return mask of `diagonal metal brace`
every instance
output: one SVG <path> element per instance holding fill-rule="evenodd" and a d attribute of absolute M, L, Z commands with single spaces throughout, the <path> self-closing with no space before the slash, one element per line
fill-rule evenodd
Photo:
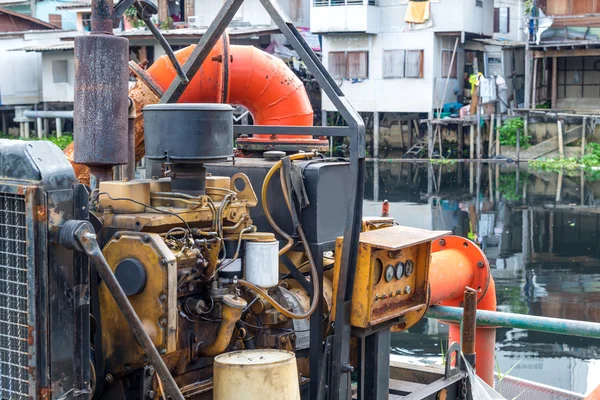
<path fill-rule="evenodd" d="M 164 385 L 165 394 L 173 400 L 185 400 L 167 367 L 157 350 L 128 299 L 103 255 L 98 243 L 91 222 L 79 220 L 68 220 L 61 228 L 59 235 L 59 240 L 62 245 L 70 249 L 85 252 L 95 266 L 98 273 L 110 292 L 133 332 L 136 339 L 143 349 Z"/>

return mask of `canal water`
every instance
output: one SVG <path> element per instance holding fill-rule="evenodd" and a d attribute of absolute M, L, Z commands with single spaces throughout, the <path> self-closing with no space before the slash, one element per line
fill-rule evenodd
<path fill-rule="evenodd" d="M 496 284 L 499 311 L 550 317 L 600 322 L 600 174 L 582 174 L 566 175 L 529 169 L 527 165 L 474 163 L 435 164 L 417 162 L 381 161 L 367 163 L 364 215 L 380 215 L 383 200 L 390 201 L 390 214 L 402 225 L 426 229 L 452 230 L 454 234 L 477 240 L 489 259 Z M 572 337 L 513 329 L 497 329 L 496 368 L 502 373 L 510 372 L 510 376 L 531 380 L 587 395 L 600 384 L 600 340 Z M 406 332 L 392 334 L 392 357 L 404 361 L 417 358 L 424 363 L 441 363 L 443 349 L 447 348 L 447 325 L 429 318 Z"/>

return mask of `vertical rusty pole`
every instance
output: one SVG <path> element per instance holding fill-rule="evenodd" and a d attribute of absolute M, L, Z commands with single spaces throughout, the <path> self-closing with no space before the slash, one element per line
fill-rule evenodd
<path fill-rule="evenodd" d="M 91 175 L 90 182 L 95 189 L 101 181 L 113 179 L 112 168 L 116 165 L 126 164 L 128 157 L 128 78 L 128 39 L 113 35 L 113 0 L 92 0 L 91 35 L 75 37 L 75 82 L 74 105 L 74 162 L 89 166 Z"/>
<path fill-rule="evenodd" d="M 475 367 L 475 362 L 476 352 L 475 348 L 476 328 L 477 295 L 477 291 L 467 286 L 464 292 L 464 310 L 462 324 L 461 347 L 466 360 L 470 363 L 472 367 Z"/>

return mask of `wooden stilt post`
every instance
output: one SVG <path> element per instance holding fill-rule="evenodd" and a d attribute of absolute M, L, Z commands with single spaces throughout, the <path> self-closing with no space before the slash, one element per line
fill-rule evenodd
<path fill-rule="evenodd" d="M 552 90 L 551 101 L 551 106 L 554 110 L 557 106 L 558 88 L 557 84 L 558 70 L 558 61 L 557 63 L 558 58 L 553 56 L 552 61 L 552 75 L 551 86 Z"/>
<path fill-rule="evenodd" d="M 501 152 L 500 139 L 500 129 L 502 121 L 501 118 L 501 114 L 497 115 L 497 119 L 495 133 L 495 139 L 496 147 L 495 156 L 499 156 Z"/>
<path fill-rule="evenodd" d="M 488 158 L 492 158 L 493 149 L 494 135 L 495 114 L 491 114 L 489 124 L 488 146 Z"/>
<path fill-rule="evenodd" d="M 563 127 L 563 121 L 559 119 L 558 121 L 557 119 L 558 135 L 558 142 L 559 158 L 562 159 L 564 158 L 564 148 Z"/>
<path fill-rule="evenodd" d="M 464 141 L 463 124 L 462 122 L 458 122 L 457 129 L 458 153 L 458 159 L 463 158 L 464 146 Z"/>
<path fill-rule="evenodd" d="M 587 118 L 585 117 L 583 117 L 582 122 L 582 128 L 581 143 L 581 156 L 582 158 L 585 154 L 585 151 L 587 131 Z"/>
<path fill-rule="evenodd" d="M 470 159 L 474 159 L 475 158 L 474 153 L 475 153 L 474 144 L 474 139 L 475 127 L 473 123 L 471 123 L 470 126 L 469 136 L 470 154 Z"/>
<path fill-rule="evenodd" d="M 532 102 L 531 108 L 535 108 L 536 106 L 537 94 L 537 84 L 538 66 L 539 60 L 537 57 L 535 60 L 534 58 L 533 69 L 533 74 L 532 93 L 533 91 L 531 103 Z"/>

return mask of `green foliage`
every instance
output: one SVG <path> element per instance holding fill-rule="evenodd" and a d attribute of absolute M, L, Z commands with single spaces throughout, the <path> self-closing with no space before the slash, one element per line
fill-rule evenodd
<path fill-rule="evenodd" d="M 31 141 L 44 140 L 49 141 L 55 144 L 63 151 L 73 140 L 72 133 L 65 133 L 59 138 L 52 136 L 47 137 L 42 139 L 38 139 L 37 137 L 31 137 L 28 139 L 21 138 L 9 135 L 2 134 L 0 131 L 0 139 L 26 140 Z"/>
<path fill-rule="evenodd" d="M 551 107 L 551 105 L 549 101 L 546 101 L 546 102 L 538 104 L 534 107 L 537 109 L 550 109 Z"/>
<path fill-rule="evenodd" d="M 525 0 L 524 5 L 524 10 L 525 16 L 530 16 L 533 10 L 533 0 Z"/>
<path fill-rule="evenodd" d="M 600 168 L 600 144 L 591 142 L 585 146 L 585 155 L 580 158 L 559 158 L 549 159 L 533 160 L 529 161 L 529 165 L 534 168 L 546 171 L 555 172 L 563 172 L 570 174 L 579 173 L 580 170 L 584 170 L 589 180 L 596 180 L 600 179 L 600 171 L 597 169 Z"/>
<path fill-rule="evenodd" d="M 429 160 L 431 164 L 438 165 L 449 165 L 457 163 L 457 160 L 455 159 L 435 158 L 436 159 L 431 159 Z"/>
<path fill-rule="evenodd" d="M 145 24 L 138 16 L 137 10 L 136 10 L 134 6 L 130 6 L 124 13 L 125 18 L 129 21 L 134 28 L 139 28 L 145 26 Z"/>
<path fill-rule="evenodd" d="M 174 23 L 173 18 L 169 17 L 167 17 L 167 19 L 161 23 L 160 28 L 163 30 L 168 30 L 172 28 Z"/>
<path fill-rule="evenodd" d="M 522 184 L 518 189 L 516 186 L 516 174 L 511 172 L 512 173 L 501 173 L 499 177 L 499 185 L 497 190 L 503 196 L 505 200 L 510 201 L 517 201 L 521 200 L 522 196 Z M 521 172 L 519 178 L 521 183 L 528 179 L 529 174 L 525 172 Z"/>
<path fill-rule="evenodd" d="M 516 147 L 517 141 L 517 131 L 520 131 L 520 147 L 524 149 L 530 146 L 530 142 L 531 136 L 524 131 L 524 124 L 523 119 L 519 118 L 507 119 L 499 130 L 500 134 L 500 141 L 501 145 L 510 146 Z"/>

